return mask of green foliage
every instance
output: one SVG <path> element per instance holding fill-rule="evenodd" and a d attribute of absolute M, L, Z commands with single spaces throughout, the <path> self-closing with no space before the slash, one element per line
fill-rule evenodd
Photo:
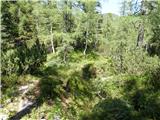
<path fill-rule="evenodd" d="M 16 74 L 12 74 L 8 76 L 6 75 L 7 76 L 2 76 L 2 80 L 1 78 L 2 82 L 1 80 L 2 87 L 3 85 L 2 91 L 6 89 L 6 88 L 15 87 L 18 82 L 17 83 L 18 76 Z"/>
<path fill-rule="evenodd" d="M 112 59 L 112 62 L 111 66 L 114 66 L 114 70 L 116 74 L 119 73 L 136 74 L 143 74 L 147 71 L 149 71 L 154 68 L 159 66 L 159 58 L 156 56 L 152 57 L 148 57 L 148 55 L 143 49 L 137 48 L 131 48 L 126 45 L 128 44 L 120 43 L 120 45 L 114 50 L 113 50 L 111 55 L 110 55 Z"/>
<path fill-rule="evenodd" d="M 28 71 L 30 73 L 36 71 L 36 68 L 37 70 L 39 66 L 40 67 L 43 63 L 44 62 L 46 61 L 46 52 L 45 48 L 46 49 L 44 44 L 39 43 L 39 40 L 37 39 L 35 44 L 30 48 L 28 48 L 26 43 L 25 42 L 22 46 L 18 47 L 17 52 L 18 57 L 19 59 L 17 63 L 19 66 L 19 73 L 23 73 L 24 71 L 24 73 Z"/>
<path fill-rule="evenodd" d="M 48 97 L 49 98 L 53 98 L 59 94 L 60 90 L 58 87 L 58 85 L 62 84 L 62 82 L 55 77 L 56 78 L 52 77 L 46 77 L 42 78 L 42 79 L 40 83 L 41 91 L 41 99 L 44 100 Z"/>
<path fill-rule="evenodd" d="M 7 1 L 2 1 L 2 9 L 1 13 L 2 11 L 1 23 L 2 21 L 1 25 L 2 25 L 1 29 L 2 45 L 2 50 L 5 51 L 12 48 L 13 47 L 15 38 L 18 37 L 18 26 L 17 19 L 15 15 L 15 11 L 11 10 L 13 11 L 10 10 L 14 7 L 15 9 L 16 5 L 13 3 L 15 2 Z"/>
<path fill-rule="evenodd" d="M 1 58 L 2 56 L 1 61 L 2 64 L 1 65 L 2 75 L 9 75 L 15 72 L 16 73 L 17 72 L 19 68 L 17 64 L 16 63 L 18 60 L 18 56 L 17 58 L 16 51 L 14 50 L 10 50 L 6 52 L 4 53 L 3 51 L 1 55 L 2 55 Z"/>
<path fill-rule="evenodd" d="M 150 41 L 149 42 L 149 46 L 150 44 L 149 49 L 149 53 L 152 55 L 156 54 L 156 55 L 160 56 L 160 51 L 159 53 L 160 49 L 159 51 L 160 47 L 160 39 L 159 35 L 160 31 L 160 20 L 159 22 L 160 18 L 160 3 L 159 1 L 154 5 L 156 5 L 156 9 L 155 11 L 151 11 L 153 12 L 149 15 L 149 19 L 152 26 L 152 37 Z"/>
<path fill-rule="evenodd" d="M 33 9 L 31 4 L 29 3 L 24 1 L 20 2 L 14 1 L 16 2 L 8 2 L 3 1 L 2 7 L 4 7 L 4 8 L 2 12 L 2 25 L 4 26 L 2 29 L 2 33 L 6 34 L 8 36 L 2 36 L 3 42 L 1 43 L 5 44 L 2 49 L 3 50 L 2 59 L 3 62 L 2 67 L 2 74 L 7 75 L 14 73 L 18 73 L 22 74 L 24 72 L 28 71 L 33 72 L 33 70 L 38 68 L 45 60 L 46 58 L 45 45 L 40 43 L 38 39 L 36 40 L 35 41 L 36 37 L 35 24 L 33 20 L 33 15 L 31 14 Z M 30 48 L 27 46 L 31 46 Z"/>
<path fill-rule="evenodd" d="M 73 73 L 71 78 L 69 78 L 69 85 L 70 91 L 74 96 L 75 98 L 79 99 L 79 98 L 83 99 L 83 96 L 88 96 L 90 99 L 92 97 L 92 93 L 91 89 L 92 87 L 90 85 L 91 82 L 90 81 L 86 81 L 81 77 L 80 73 L 74 72 L 76 73 Z"/>
<path fill-rule="evenodd" d="M 2 89 L 1 87 L 2 92 L 1 90 L 2 94 L 1 104 L 3 102 L 5 102 L 3 101 L 7 98 L 11 98 L 17 94 L 15 91 L 17 90 L 17 87 L 15 87 L 19 84 L 18 77 L 16 74 L 11 74 L 8 76 L 9 75 L 5 75 L 1 76 L 1 83 Z"/>
<path fill-rule="evenodd" d="M 147 71 L 148 76 L 147 74 L 148 78 L 147 85 L 150 87 L 152 88 L 150 89 L 159 90 L 160 86 L 160 73 L 159 75 L 160 71 L 160 68 L 159 67 L 157 68 L 152 69 L 154 70 L 149 71 L 149 74 Z"/>
<path fill-rule="evenodd" d="M 89 64 L 85 65 L 82 69 L 82 74 L 83 78 L 87 80 L 93 78 L 97 77 L 96 76 L 96 68 L 92 65 L 94 64 Z"/>
<path fill-rule="evenodd" d="M 87 116 L 82 119 L 87 120 L 93 120 L 91 119 L 98 120 L 107 120 L 105 119 L 112 120 L 131 120 L 133 117 L 131 111 L 131 109 L 128 104 L 123 101 L 118 99 L 107 99 L 101 102 L 96 105 L 95 106 L 91 115 Z"/>
<path fill-rule="evenodd" d="M 93 120 L 101 120 L 105 119 L 110 120 L 148 120 L 150 119 L 159 120 L 160 105 L 159 100 L 160 77 L 159 44 L 159 12 L 159 3 L 153 2 L 149 2 L 148 6 L 144 6 L 146 11 L 140 11 L 135 15 L 131 14 L 136 11 L 131 11 L 132 2 L 124 2 L 122 11 L 125 16 L 119 16 L 112 14 L 101 14 L 99 1 L 94 0 L 90 1 L 82 0 L 65 0 L 59 1 L 55 0 L 47 1 L 2 1 L 2 25 L 1 29 L 2 37 L 2 56 L 1 60 L 2 64 L 1 68 L 2 78 L 2 92 L 8 97 L 13 97 L 13 92 L 16 94 L 17 85 L 26 84 L 26 80 L 23 75 L 30 75 L 28 82 L 36 77 L 39 81 L 34 87 L 37 93 L 41 93 L 36 96 L 41 102 L 39 108 L 44 111 L 48 119 L 53 119 L 56 115 L 63 119 L 80 120 L 78 119 Z M 144 39 L 141 47 L 136 45 L 140 27 L 143 24 L 144 30 Z M 34 109 L 31 114 L 35 114 L 30 119 L 39 119 L 38 110 Z M 29 115 L 24 118 L 29 119 Z"/>

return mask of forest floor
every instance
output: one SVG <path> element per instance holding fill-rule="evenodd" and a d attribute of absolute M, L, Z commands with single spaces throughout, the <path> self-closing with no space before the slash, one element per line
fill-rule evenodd
<path fill-rule="evenodd" d="M 55 110 L 57 114 L 58 112 L 57 116 L 54 115 L 54 119 L 59 118 L 58 111 L 61 111 L 58 109 L 67 109 L 70 105 L 68 104 L 77 104 L 77 101 L 75 101 L 71 98 L 66 98 L 62 96 L 59 97 L 55 100 L 48 98 L 43 103 L 39 103 L 39 98 L 43 96 L 41 96 L 42 89 L 40 84 L 44 82 L 45 85 L 44 81 L 48 81 L 52 79 L 58 79 L 62 80 L 64 85 L 67 83 L 67 79 L 73 74 L 77 71 L 81 71 L 85 64 L 96 62 L 91 58 L 83 59 L 76 60 L 78 56 L 72 56 L 75 61 L 72 62 L 62 67 L 56 67 L 59 68 L 55 70 L 55 62 L 54 57 L 53 55 L 49 55 L 45 64 L 45 66 L 43 70 L 43 74 L 33 75 L 28 74 L 26 75 L 19 76 L 19 81 L 21 81 L 20 84 L 17 84 L 16 88 L 12 89 L 12 91 L 9 91 L 8 95 L 9 97 L 4 98 L 3 103 L 2 101 L 1 117 L 4 118 L 6 117 L 12 119 L 19 119 L 21 118 L 25 120 L 42 119 L 47 118 L 47 120 L 49 115 L 53 117 L 52 113 L 54 107 Z M 38 105 L 35 105 L 35 101 L 36 103 Z M 49 114 L 47 113 L 45 112 L 49 112 Z M 47 94 L 47 89 L 46 92 Z"/>
<path fill-rule="evenodd" d="M 5 116 L 7 117 L 11 116 L 16 115 L 16 113 L 20 112 L 26 109 L 27 110 L 28 108 L 26 107 L 33 105 L 36 100 L 37 95 L 38 97 L 38 82 L 40 81 L 33 79 L 35 78 L 29 75 L 25 75 L 22 77 L 21 75 L 20 79 L 24 79 L 28 78 L 30 79 L 29 81 L 25 81 L 22 85 L 16 85 L 17 89 L 16 89 L 11 92 L 10 93 L 10 97 L 4 100 L 2 104 L 1 115 L 1 116 Z"/>
<path fill-rule="evenodd" d="M 147 104 L 152 106 L 152 102 L 154 107 L 148 107 L 156 109 L 153 111 L 158 111 L 159 108 L 157 108 L 159 104 L 158 99 L 159 93 L 158 91 L 153 93 L 146 85 L 147 85 L 145 81 L 148 80 L 146 74 L 144 76 L 138 72 L 138 74 L 118 73 L 117 75 L 114 71 L 112 64 L 113 65 L 109 57 L 107 58 L 101 55 L 89 55 L 84 57 L 83 54 L 78 54 L 76 53 L 71 55 L 68 64 L 60 63 L 60 59 L 57 59 L 55 55 L 48 55 L 47 60 L 43 67 L 37 73 L 33 74 L 28 74 L 22 75 L 17 78 L 20 83 L 16 83 L 16 86 L 9 88 L 10 92 L 6 90 L 4 95 L 2 97 L 1 113 L 0 116 L 2 118 L 9 118 L 12 120 L 15 118 L 26 120 L 86 120 L 85 115 L 88 115 L 88 120 L 92 120 L 95 116 L 95 115 L 100 117 L 105 118 L 104 114 L 94 113 L 97 109 L 97 107 L 108 115 L 108 116 L 113 115 L 113 117 L 117 116 L 117 112 L 112 112 L 117 108 L 123 115 L 129 119 L 133 117 L 138 119 L 135 120 L 143 119 L 151 117 L 145 116 L 134 108 L 138 104 L 132 100 L 133 98 L 138 101 L 144 102 L 144 100 Z M 144 95 L 149 95 L 149 97 L 146 101 Z M 69 80 L 69 91 L 68 93 L 67 86 Z M 87 76 L 90 78 L 83 78 Z M 96 76 L 90 76 L 95 75 L 96 70 Z M 147 101 L 148 99 L 152 100 Z"/>

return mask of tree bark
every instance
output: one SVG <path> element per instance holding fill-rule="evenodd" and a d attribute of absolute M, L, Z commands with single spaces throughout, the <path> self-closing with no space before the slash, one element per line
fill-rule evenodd
<path fill-rule="evenodd" d="M 66 63 L 67 50 L 66 46 L 64 50 L 63 59 L 64 63 Z"/>
<path fill-rule="evenodd" d="M 97 47 L 98 39 L 98 33 L 97 35 L 98 27 L 98 21 L 97 19 L 96 26 L 96 38 L 94 46 L 96 50 Z"/>
<path fill-rule="evenodd" d="M 83 53 L 85 56 L 86 54 L 86 53 L 88 46 L 88 28 L 87 28 L 85 40 L 85 47 Z"/>
<path fill-rule="evenodd" d="M 83 53 L 85 55 L 86 55 L 87 47 L 87 39 L 86 39 L 85 43 L 85 47 Z"/>
<path fill-rule="evenodd" d="M 52 52 L 55 53 L 55 51 L 53 39 L 53 32 L 52 23 L 51 25 L 50 31 L 51 37 L 51 39 L 49 40 L 51 40 Z"/>
<path fill-rule="evenodd" d="M 142 22 L 139 27 L 139 30 L 137 40 L 137 47 L 139 47 L 143 45 L 144 33 L 144 27 Z"/>
<path fill-rule="evenodd" d="M 39 29 L 38 18 L 37 17 L 36 25 L 37 33 L 36 34 L 38 38 L 39 33 Z"/>

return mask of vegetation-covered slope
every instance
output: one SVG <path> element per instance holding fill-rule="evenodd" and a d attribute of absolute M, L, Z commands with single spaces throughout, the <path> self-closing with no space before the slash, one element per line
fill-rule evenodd
<path fill-rule="evenodd" d="M 74 0 L 63 0 L 59 1 L 2 1 L 1 9 L 2 13 L 1 22 L 2 20 L 1 35 L 2 39 L 1 78 L 2 93 L 1 100 L 1 113 L 6 114 L 9 119 L 39 120 L 37 119 L 60 120 L 139 120 L 160 120 L 160 66 L 159 51 L 160 9 L 160 5 L 159 1 L 155 2 L 150 2 L 144 1 L 144 10 L 136 11 L 130 11 L 130 15 L 121 16 L 117 16 L 113 14 L 106 14 L 102 15 L 98 10 L 100 3 L 96 1 Z"/>

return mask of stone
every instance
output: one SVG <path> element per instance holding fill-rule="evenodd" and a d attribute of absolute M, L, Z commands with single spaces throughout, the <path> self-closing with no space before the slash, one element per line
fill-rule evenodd
<path fill-rule="evenodd" d="M 19 89 L 19 91 L 23 91 L 28 89 L 30 87 L 27 85 L 23 86 L 22 85 Z"/>
<path fill-rule="evenodd" d="M 11 99 L 7 99 L 6 102 L 7 104 L 11 103 Z"/>
<path fill-rule="evenodd" d="M 55 115 L 53 120 L 61 120 L 59 115 Z"/>
<path fill-rule="evenodd" d="M 7 120 L 8 119 L 8 115 L 1 113 L 0 114 L 0 120 Z"/>
<path fill-rule="evenodd" d="M 22 98 L 21 100 L 20 98 L 19 107 L 19 111 L 20 111 L 33 104 L 33 102 L 29 101 L 27 100 L 29 99 L 26 99 Z"/>

